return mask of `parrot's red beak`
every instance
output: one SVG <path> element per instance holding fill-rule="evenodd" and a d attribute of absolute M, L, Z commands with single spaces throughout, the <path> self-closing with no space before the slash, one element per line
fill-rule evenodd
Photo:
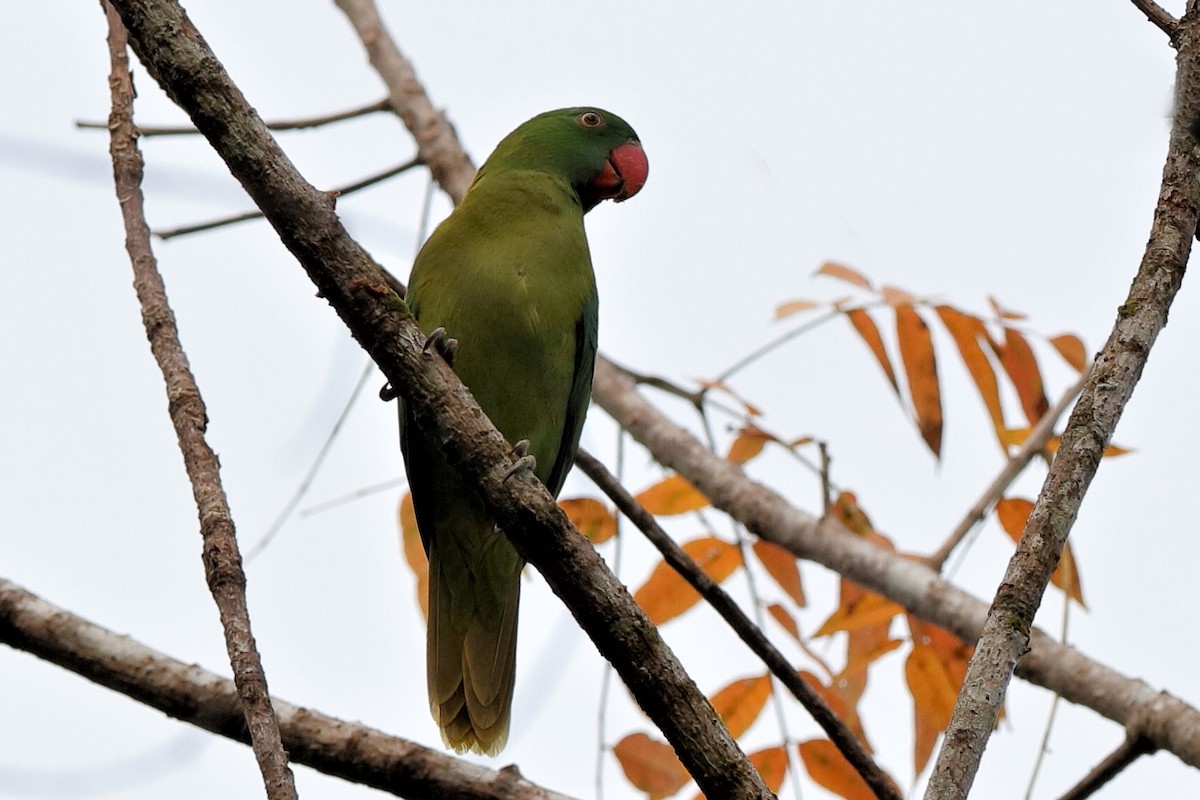
<path fill-rule="evenodd" d="M 596 178 L 593 185 L 599 192 L 601 197 L 620 202 L 636 194 L 644 186 L 648 173 L 648 160 L 639 142 L 631 141 L 618 146 L 611 151 L 600 174 Z"/>

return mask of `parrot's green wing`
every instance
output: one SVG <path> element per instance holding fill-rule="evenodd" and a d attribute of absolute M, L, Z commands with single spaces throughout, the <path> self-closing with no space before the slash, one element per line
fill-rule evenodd
<path fill-rule="evenodd" d="M 557 497 L 574 462 L 590 399 L 598 341 L 598 294 L 592 294 L 586 302 L 576 328 L 575 366 L 568 403 L 562 440 L 554 462 L 545 483 L 550 492 Z"/>
<path fill-rule="evenodd" d="M 463 201 L 433 234 L 416 259 L 409 285 L 409 306 L 426 334 L 441 326 L 458 344 L 452 367 L 499 430 L 510 442 L 527 439 L 539 478 L 557 495 L 574 460 L 589 400 L 597 342 L 597 295 L 582 215 L 603 199 L 624 199 L 639 190 L 647 174 L 646 159 L 632 129 L 618 117 L 595 109 L 580 108 L 549 112 L 525 123 L 503 140 L 479 172 Z M 408 410 L 401 406 L 402 446 L 418 525 L 429 559 L 428 685 L 431 710 L 449 747 L 496 755 L 507 740 L 515 674 L 516 629 L 522 559 L 448 461 L 441 444 L 418 427 Z"/>

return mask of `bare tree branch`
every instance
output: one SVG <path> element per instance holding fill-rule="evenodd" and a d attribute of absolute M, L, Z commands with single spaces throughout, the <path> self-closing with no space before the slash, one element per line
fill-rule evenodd
<path fill-rule="evenodd" d="M 474 179 L 475 168 L 463 149 L 453 128 L 443 113 L 434 108 L 423 87 L 417 79 L 413 65 L 403 55 L 385 28 L 373 0 L 335 0 L 356 30 L 367 51 L 370 62 L 386 85 L 392 109 L 401 119 L 417 143 L 419 158 L 429 166 L 434 179 L 457 205 Z"/>
<path fill-rule="evenodd" d="M 182 721 L 227 738 L 247 744 L 247 731 L 234 682 L 195 665 L 184 663 L 68 612 L 0 577 L 0 642 L 30 653 Z M 275 698 L 275 705 L 283 742 L 293 760 L 325 773 L 413 800 L 441 800 L 452 797 L 467 800 L 571 800 L 527 781 L 513 768 L 494 771 L 361 725 L 335 718 Z"/>
<path fill-rule="evenodd" d="M 265 122 L 268 129 L 276 132 L 281 131 L 296 130 L 322 126 L 367 115 L 378 112 L 391 110 L 391 106 L 386 98 L 363 106 L 337 113 L 294 120 L 271 121 Z M 198 135 L 199 131 L 191 126 L 135 126 L 136 133 L 142 137 L 194 135 Z M 77 120 L 76 127 L 82 129 L 107 129 L 107 123 Z"/>
<path fill-rule="evenodd" d="M 939 573 L 952 552 L 969 532 L 978 524 L 1035 456 L 1043 451 L 1053 432 L 1055 424 L 1084 388 L 1088 375 L 1086 370 L 1076 383 L 1065 392 L 1056 404 L 1043 415 L 1016 453 L 1011 457 L 994 480 L 964 516 L 955 529 L 937 551 L 926 559 L 926 563 Z"/>
<path fill-rule="evenodd" d="M 150 244 L 150 233 L 144 217 L 142 191 L 143 163 L 132 121 L 133 83 L 128 69 L 126 32 L 112 6 L 102 2 L 108 20 L 111 69 L 109 82 L 113 104 L 109 124 L 115 187 L 126 230 L 126 246 L 133 266 L 134 282 L 151 348 L 165 379 L 170 413 L 199 512 L 205 574 L 220 615 L 238 694 L 268 797 L 272 800 L 289 800 L 297 797 L 294 780 L 282 745 L 261 662 L 251 630 L 245 591 L 246 584 L 232 518 L 220 478 L 218 460 L 205 439 L 207 416 L 203 401 L 178 337 L 178 332 Z"/>
<path fill-rule="evenodd" d="M 1077 784 L 1062 796 L 1059 800 L 1084 800 L 1094 794 L 1126 768 L 1142 756 L 1151 754 L 1156 749 L 1145 738 L 1131 732 L 1123 741 L 1121 745 L 1110 754 Z"/>
<path fill-rule="evenodd" d="M 1132 0 L 1133 4 L 1146 15 L 1147 19 L 1167 34 L 1171 42 L 1172 46 L 1176 46 L 1176 39 L 1179 22 L 1168 12 L 1152 0 Z"/>
<path fill-rule="evenodd" d="M 724 620 L 813 717 L 876 795 L 883 800 L 901 800 L 902 795 L 890 778 L 873 760 L 856 737 L 821 697 L 800 676 L 788 661 L 742 611 L 731 597 L 703 571 L 605 467 L 598 459 L 581 449 L 576 456 L 576 464 L 601 489 L 660 552 L 668 564 L 689 583 Z"/>
<path fill-rule="evenodd" d="M 798 509 L 768 487 L 749 479 L 740 467 L 713 454 L 691 434 L 660 413 L 639 394 L 633 379 L 611 364 L 598 360 L 592 398 L 660 463 L 681 473 L 719 508 L 744 523 L 751 532 L 838 573 L 905 606 L 909 611 L 970 641 L 975 641 L 986 619 L 987 604 L 946 581 L 922 564 L 902 558 L 862 539 L 831 518 L 819 519 Z M 1141 680 L 1131 679 L 1034 629 L 1029 653 L 1018 665 L 1017 675 L 1062 695 L 1065 700 L 1086 706 L 1124 726 L 1136 715 L 1142 715 L 1145 735 L 1159 747 L 1172 752 L 1188 764 L 1200 768 L 1200 711 L 1164 692 L 1157 692 Z"/>
<path fill-rule="evenodd" d="M 1125 407 L 1141 377 L 1150 351 L 1167 320 L 1168 310 L 1180 289 L 1200 211 L 1200 149 L 1193 132 L 1200 115 L 1200 0 L 1192 0 L 1179 26 L 1175 114 L 1160 194 L 1145 255 L 1107 343 L 1097 357 L 1086 386 L 1068 422 L 1060 446 L 1019 543 L 993 601 L 926 790 L 927 800 L 954 800 L 967 797 L 1018 660 L 1027 652 L 1032 622 L 1088 488 Z"/>
<path fill-rule="evenodd" d="M 700 691 L 683 670 L 658 633 L 587 541 L 576 533 L 544 487 L 530 474 L 509 475 L 513 449 L 488 421 L 456 376 L 440 358 L 423 350 L 424 337 L 404 304 L 387 286 L 378 266 L 346 233 L 326 196 L 303 180 L 176 2 L 170 0 L 115 0 L 139 58 L 172 99 L 182 107 L 259 206 L 284 243 L 412 409 L 418 425 L 436 434 L 449 458 L 523 556 L 541 572 L 603 654 L 612 663 L 644 711 L 660 727 L 701 789 L 710 796 L 735 799 L 772 797 Z"/>
<path fill-rule="evenodd" d="M 176 228 L 154 231 L 154 235 L 163 240 L 218 228 L 239 222 L 262 218 L 264 213 L 260 210 L 253 210 L 204 222 Z M 401 164 L 346 185 L 328 191 L 332 198 L 337 198 L 351 194 L 405 172 L 421 164 L 420 159 L 413 159 Z"/>

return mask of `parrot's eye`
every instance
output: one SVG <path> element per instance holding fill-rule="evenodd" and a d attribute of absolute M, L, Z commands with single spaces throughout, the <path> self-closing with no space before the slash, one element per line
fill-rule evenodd
<path fill-rule="evenodd" d="M 582 126 L 592 128 L 601 127 L 604 123 L 604 119 L 597 113 L 593 111 L 588 111 L 581 114 L 577 118 Z"/>

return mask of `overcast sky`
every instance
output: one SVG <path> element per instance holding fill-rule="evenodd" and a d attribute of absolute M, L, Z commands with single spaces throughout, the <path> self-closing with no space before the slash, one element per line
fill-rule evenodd
<path fill-rule="evenodd" d="M 682 382 L 712 376 L 787 326 L 770 320 L 776 303 L 798 297 L 833 300 L 847 288 L 811 274 L 826 259 L 847 263 L 880 281 L 983 314 L 988 294 L 1029 315 L 1028 331 L 1079 333 L 1093 352 L 1101 347 L 1143 252 L 1166 148 L 1174 59 L 1165 37 L 1125 0 L 968 4 L 926 3 L 590 4 L 384 4 L 391 30 L 478 164 L 515 125 L 548 108 L 591 103 L 619 113 L 639 131 L 652 168 L 644 192 L 626 204 L 600 206 L 587 222 L 601 291 L 601 349 L 618 362 Z M 0 574 L 49 600 L 178 658 L 227 674 L 221 631 L 203 579 L 195 512 L 132 290 L 103 132 L 76 131 L 73 120 L 107 117 L 105 22 L 96 4 L 13 4 L 0 31 L 0 86 L 8 111 L 0 122 L 0 213 L 4 234 L 0 364 Z M 265 224 L 251 223 L 155 245 L 186 348 L 203 392 L 242 542 L 257 542 L 296 488 L 365 367 L 364 356 Z M 1186 284 L 1115 439 L 1137 452 L 1103 464 L 1072 536 L 1090 612 L 1072 611 L 1069 641 L 1097 660 L 1199 705 L 1195 616 L 1194 572 L 1200 553 L 1191 515 L 1200 432 L 1194 413 L 1200 304 Z M 437 747 L 424 690 L 424 635 L 394 520 L 401 486 L 290 523 L 249 570 L 251 616 L 274 694 Z M 934 550 L 1003 465 L 985 413 L 946 337 L 939 339 L 947 419 L 942 463 L 934 462 L 851 327 L 837 320 L 746 369 L 734 386 L 766 411 L 763 424 L 785 436 L 816 435 L 831 442 L 836 482 L 856 492 L 875 524 L 906 552 Z M 0 797 L 149 799 L 258 796 L 261 791 L 250 750 L 203 734 L 23 653 L 0 649 Z M 252 103 L 269 119 L 328 113 L 379 99 L 383 91 L 350 27 L 331 2 L 194 2 L 194 20 Z M 601 660 L 536 574 L 526 581 L 512 740 L 496 767 L 515 761 L 528 778 L 574 796 L 594 797 Z M 203 141 L 146 141 L 149 223 L 163 229 L 247 209 L 250 203 Z M 282 138 L 284 148 L 315 185 L 332 188 L 412 157 L 412 140 L 393 117 L 382 116 Z M 302 508 L 403 476 L 392 409 L 374 398 L 382 377 L 372 376 Z M 391 271 L 408 274 L 428 179 L 416 171 L 338 204 L 351 231 Z M 1002 728 L 989 745 L 973 798 L 1005 800 L 1023 793 L 1049 710 L 1049 693 L 1016 682 Z M 911 704 L 903 689 L 903 649 L 877 666 L 862 713 L 882 765 L 907 787 L 912 783 Z M 1036 797 L 1057 797 L 1122 740 L 1123 730 L 1086 709 L 1061 707 Z M 704 691 L 763 670 L 703 608 L 663 630 Z M 1200 794 L 1200 777 L 1168 753 L 1141 760 L 1108 791 L 1112 797 Z M 990 598 L 1012 548 L 990 520 L 954 576 L 978 596 Z M 770 455 L 750 472 L 817 512 L 817 483 L 787 459 Z M 836 582 L 826 569 L 803 565 L 811 606 L 800 622 L 810 632 L 833 610 Z M 137 115 L 144 124 L 185 121 L 139 66 Z M 604 743 L 649 726 L 619 686 L 610 693 Z M 371 791 L 297 767 L 302 796 L 370 797 Z M 647 546 L 630 535 L 620 577 L 636 588 L 655 564 Z M 595 409 L 583 439 L 612 463 L 615 426 Z M 1074 380 L 1071 370 L 1039 343 L 1053 398 Z M 636 797 L 609 755 L 604 760 L 605 798 Z M 635 490 L 661 474 L 636 447 L 626 465 Z M 746 736 L 749 750 L 781 740 L 771 714 Z M 793 741 L 815 737 L 815 725 L 791 708 L 787 724 Z M 1052 591 L 1037 621 L 1058 632 L 1062 603 Z M 1013 490 L 1032 499 L 1044 475 L 1035 467 Z M 564 495 L 590 491 L 585 478 L 573 475 Z M 672 527 L 682 539 L 700 534 L 693 520 Z M 651 397 L 690 426 L 686 408 Z M 836 660 L 838 640 L 814 646 Z"/>

